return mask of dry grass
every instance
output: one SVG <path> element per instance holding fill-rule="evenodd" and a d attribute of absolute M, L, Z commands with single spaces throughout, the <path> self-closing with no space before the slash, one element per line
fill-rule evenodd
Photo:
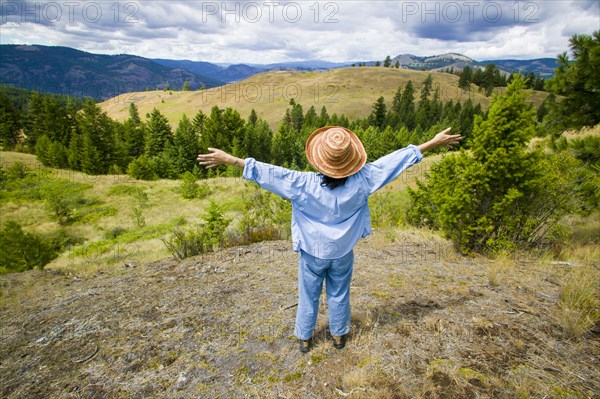
<path fill-rule="evenodd" d="M 47 269 L 73 273 L 93 273 L 127 263 L 137 263 L 157 260 L 169 256 L 169 252 L 158 238 L 170 232 L 168 226 L 180 221 L 190 224 L 200 223 L 210 200 L 213 200 L 223 206 L 230 218 L 237 219 L 240 210 L 239 204 L 246 189 L 240 178 L 215 178 L 208 181 L 212 194 L 203 200 L 184 200 L 178 192 L 180 182 L 173 180 L 139 181 L 124 175 L 110 175 L 92 176 L 79 172 L 44 168 L 49 177 L 66 179 L 74 182 L 91 184 L 91 188 L 85 191 L 84 196 L 99 198 L 103 205 L 117 208 L 117 214 L 102 217 L 90 223 L 75 223 L 64 227 L 68 233 L 85 241 L 82 245 L 78 245 L 66 252 L 46 266 Z M 55 231 L 61 227 L 48 213 L 42 201 L 16 203 L 8 202 L 1 206 L 3 221 L 12 220 L 22 225 L 27 231 L 43 234 Z M 148 203 L 141 210 L 146 222 L 145 231 L 136 225 L 132 210 L 136 202 L 131 195 L 111 195 L 111 189 L 119 186 L 140 187 L 148 196 Z M 3 166 L 9 166 L 16 162 L 21 162 L 36 170 L 42 169 L 34 155 L 11 152 L 0 152 Z M 122 229 L 134 235 L 134 239 L 107 241 L 107 234 L 116 229 Z M 156 233 L 152 231 L 153 226 L 163 233 Z M 136 231 L 148 233 L 135 235 Z"/>
<path fill-rule="evenodd" d="M 600 134 L 600 124 L 597 125 L 593 127 L 585 127 L 581 129 L 578 130 L 568 131 L 563 132 L 562 135 L 569 139 L 574 138 L 580 138 L 588 136 L 599 136 Z"/>
<path fill-rule="evenodd" d="M 257 397 L 456 398 L 509 398 L 572 397 L 591 398 L 600 388 L 600 339 L 589 331 L 575 338 L 565 338 L 557 313 L 567 281 L 580 281 L 577 267 L 534 256 L 491 260 L 478 257 L 464 258 L 433 233 L 409 229 L 379 230 L 358 245 L 352 289 L 352 333 L 345 350 L 335 350 L 325 331 L 327 324 L 327 305 L 322 304 L 318 318 L 314 349 L 307 355 L 300 354 L 292 337 L 295 295 L 297 254 L 292 253 L 289 242 L 265 242 L 175 262 L 169 259 L 128 268 L 117 264 L 96 274 L 60 275 L 37 271 L 1 277 L 2 297 L 0 313 L 5 336 L 0 342 L 1 370 L 4 376 L 3 398 L 47 396 L 67 399 L 75 391 L 87 397 Z M 500 285 L 490 290 L 487 266 L 500 262 L 508 269 Z M 100 354 L 82 364 L 73 362 L 92 354 L 97 344 Z M 46 370 L 22 374 L 23 369 Z M 36 357 L 26 355 L 35 349 Z"/>
<path fill-rule="evenodd" d="M 172 125 L 176 125 L 184 113 L 191 117 L 199 110 L 208 113 L 215 104 L 221 108 L 231 107 L 239 111 L 243 118 L 247 118 L 253 108 L 275 130 L 289 105 L 289 101 L 292 97 L 307 110 L 314 105 L 318 113 L 324 105 L 331 116 L 333 113 L 342 114 L 352 118 L 364 118 L 370 113 L 372 104 L 382 95 L 390 104 L 398 87 L 403 86 L 410 80 L 415 84 L 417 99 L 419 87 L 430 73 L 433 77 L 433 88 L 439 87 L 442 101 L 465 101 L 470 98 L 487 110 L 490 99 L 478 91 L 464 92 L 458 86 L 458 77 L 447 73 L 419 71 L 388 68 L 353 68 L 349 67 L 320 72 L 279 71 L 258 74 L 240 82 L 199 92 L 177 92 L 151 91 L 124 94 L 104 102 L 100 105 L 113 118 L 123 120 L 127 118 L 129 104 L 133 102 L 137 105 L 142 116 L 156 107 L 168 118 Z M 537 108 L 548 94 L 542 92 L 532 92 L 531 100 Z M 503 92 L 504 87 L 497 90 Z"/>
<path fill-rule="evenodd" d="M 307 355 L 299 354 L 293 337 L 298 259 L 289 242 L 264 242 L 178 261 L 169 258 L 158 238 L 148 235 L 88 257 L 65 253 L 45 270 L 0 276 L 0 321 L 4 329 L 0 345 L 1 396 L 7 399 L 37 397 L 133 398 L 137 397 L 308 398 L 580 398 L 597 399 L 600 391 L 600 338 L 597 331 L 600 277 L 597 214 L 586 218 L 569 220 L 575 232 L 567 244 L 550 250 L 501 254 L 493 260 L 478 256 L 464 257 L 436 232 L 408 227 L 374 229 L 374 234 L 358 244 L 352 288 L 351 337 L 344 351 L 334 349 L 325 331 L 327 324 L 326 303 L 322 303 L 315 332 L 315 348 Z M 149 194 L 148 207 L 143 209 L 148 225 L 163 225 L 183 216 L 190 223 L 198 221 L 208 201 L 181 200 L 172 181 L 143 182 L 115 180 L 115 176 L 90 177 L 73 172 L 71 180 L 94 182 L 87 194 L 98 196 L 120 210 L 117 215 L 105 217 L 91 224 L 69 226 L 71 233 L 99 241 L 107 230 L 121 226 L 132 230 L 129 197 L 107 195 L 116 184 L 137 185 Z M 243 188 L 238 179 L 212 179 L 213 199 L 227 207 L 230 216 L 235 216 Z M 37 215 L 41 224 L 29 223 L 28 229 L 52 230 L 55 226 L 36 204 L 4 204 L 2 216 L 26 220 Z M 31 160 L 19 154 L 1 153 L 3 160 Z M 411 181 L 396 181 L 397 189 L 405 187 Z"/>
<path fill-rule="evenodd" d="M 594 326 L 600 323 L 600 271 L 592 267 L 581 267 L 570 272 L 563 280 L 560 295 L 559 318 L 565 337 L 570 338 L 574 338 L 579 337 L 587 332 Z"/>

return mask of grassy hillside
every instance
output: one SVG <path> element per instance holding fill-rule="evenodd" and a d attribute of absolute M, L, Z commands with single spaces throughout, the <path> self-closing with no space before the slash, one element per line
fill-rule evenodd
<path fill-rule="evenodd" d="M 0 317 L 3 333 L 0 342 L 0 395 L 4 398 L 168 398 L 301 398 L 305 397 L 400 398 L 597 398 L 600 391 L 600 341 L 598 328 L 588 325 L 580 310 L 597 306 L 600 250 L 598 217 L 567 220 L 576 232 L 566 244 L 551 251 L 515 253 L 492 260 L 480 256 L 464 257 L 435 232 L 407 227 L 387 227 L 385 216 L 370 238 L 361 241 L 355 250 L 356 263 L 352 287 L 352 334 L 345 350 L 334 350 L 326 332 L 327 310 L 322 300 L 313 350 L 305 356 L 298 351 L 292 334 L 296 300 L 297 259 L 289 241 L 263 242 L 176 261 L 171 258 L 160 240 L 177 226 L 196 224 L 212 199 L 222 205 L 234 222 L 241 215 L 240 203 L 248 188 L 237 178 L 217 178 L 207 181 L 213 193 L 204 200 L 184 200 L 177 191 L 178 181 L 139 182 L 123 176 L 91 176 L 72 171 L 46 170 L 45 178 L 86 184 L 85 197 L 97 199 L 89 202 L 112 212 L 95 214 L 86 210 L 88 218 L 63 226 L 70 233 L 87 240 L 64 253 L 42 270 L 0 276 Z M 44 233 L 59 228 L 42 201 L 3 197 L 0 206 L 2 221 L 15 220 L 28 232 Z M 430 157 L 372 197 L 372 215 L 377 218 L 381 207 L 402 212 L 404 188 L 423 175 L 440 156 Z M 132 217 L 132 197 L 114 194 L 132 187 L 142 188 L 149 196 L 143 211 L 147 225 L 137 227 Z M 6 167 L 18 161 L 39 169 L 34 156 L 0 151 L 0 162 Z"/>
<path fill-rule="evenodd" d="M 192 116 L 199 110 L 208 113 L 215 104 L 222 108 L 231 107 L 239 111 L 243 118 L 247 118 L 252 108 L 275 129 L 280 122 L 292 97 L 301 103 L 305 111 L 314 105 L 318 113 L 324 104 L 330 115 L 334 113 L 344 114 L 351 119 L 370 115 L 372 105 L 380 96 L 384 97 L 389 107 L 398 88 L 403 87 L 411 79 L 417 90 L 415 94 L 418 101 L 420 85 L 432 73 L 434 90 L 439 87 L 442 101 L 456 100 L 465 101 L 469 98 L 486 109 L 491 99 L 478 92 L 476 86 L 468 93 L 458 87 L 458 77 L 452 74 L 401 69 L 366 67 L 351 67 L 319 72 L 280 71 L 259 74 L 240 82 L 203 91 L 183 92 L 148 91 L 124 94 L 101 103 L 101 107 L 113 118 L 123 120 L 127 118 L 129 104 L 133 102 L 137 105 L 142 116 L 156 108 L 166 115 L 172 124 L 176 124 L 183 113 Z M 547 95 L 542 92 L 532 92 L 531 99 L 534 105 L 539 106 Z"/>
<path fill-rule="evenodd" d="M 75 272 L 95 271 L 129 261 L 154 261 L 170 255 L 160 238 L 170 234 L 176 226 L 199 224 L 211 200 L 219 203 L 234 222 L 232 228 L 240 217 L 242 196 L 247 194 L 250 184 L 243 182 L 240 178 L 222 177 L 206 180 L 212 194 L 203 200 L 188 200 L 183 198 L 178 190 L 180 182 L 172 180 L 139 181 L 124 175 L 108 175 L 92 176 L 79 172 L 41 167 L 34 155 L 12 152 L 0 152 L 0 161 L 5 168 L 19 161 L 34 170 L 45 170 L 44 177 L 90 185 L 84 192 L 84 197 L 95 199 L 95 207 L 111 211 L 88 217 L 63 226 L 67 232 L 86 241 L 65 252 L 45 268 Z M 1 199 L 0 208 L 2 215 L 2 225 L 9 220 L 19 223 L 26 231 L 39 234 L 46 234 L 61 228 L 42 200 L 16 199 Z M 398 195 L 398 191 L 413 183 L 416 177 L 422 178 L 424 174 L 440 156 L 427 158 L 373 197 L 376 206 L 380 205 L 379 199 L 390 198 L 401 202 L 397 208 L 381 210 L 382 224 L 389 224 L 390 213 L 407 205 L 405 196 Z M 143 228 L 136 225 L 132 209 L 135 204 L 131 196 L 114 194 L 115 187 L 138 187 L 148 194 L 148 202 L 142 210 L 146 224 Z M 124 229 L 119 237 L 112 238 L 110 233 Z M 94 211 L 83 208 L 76 211 L 81 213 Z"/>

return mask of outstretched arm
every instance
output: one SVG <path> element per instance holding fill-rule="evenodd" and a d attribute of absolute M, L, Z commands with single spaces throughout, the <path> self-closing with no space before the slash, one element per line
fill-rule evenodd
<path fill-rule="evenodd" d="M 444 146 L 448 147 L 459 142 L 462 137 L 459 135 L 448 135 L 447 133 L 450 129 L 450 127 L 437 134 L 434 138 L 427 142 L 417 146 L 413 145 L 398 150 L 365 165 L 365 171 L 369 184 L 370 192 L 373 193 L 390 182 L 397 177 L 408 168 L 421 161 L 423 152 L 437 147 Z"/>
<path fill-rule="evenodd" d="M 230 165 L 239 167 L 244 169 L 242 177 L 246 180 L 252 181 L 256 183 L 261 187 L 282 197 L 293 201 L 297 201 L 302 197 L 303 187 L 306 182 L 306 173 L 288 169 L 270 164 L 257 161 L 253 158 L 242 159 L 233 156 L 219 149 L 213 148 L 207 148 L 211 152 L 207 154 L 199 154 L 197 159 L 201 165 L 207 168 L 212 168 L 221 165 Z"/>
<path fill-rule="evenodd" d="M 447 134 L 452 128 L 448 128 L 438 133 L 433 139 L 432 139 L 425 143 L 419 145 L 418 147 L 421 153 L 439 147 L 451 147 L 451 146 L 459 143 L 462 138 L 461 134 L 451 135 Z"/>
<path fill-rule="evenodd" d="M 212 168 L 221 165 L 231 165 L 239 167 L 244 168 L 245 164 L 245 160 L 240 158 L 235 157 L 219 149 L 213 148 L 207 148 L 211 152 L 208 154 L 199 154 L 197 158 L 200 164 L 208 168 Z"/>

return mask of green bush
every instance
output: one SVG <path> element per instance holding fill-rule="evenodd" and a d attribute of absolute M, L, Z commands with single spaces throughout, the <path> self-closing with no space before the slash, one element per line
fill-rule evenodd
<path fill-rule="evenodd" d="M 146 156 L 142 155 L 129 163 L 127 170 L 127 174 L 132 177 L 139 180 L 153 180 L 157 179 L 157 175 L 154 170 L 153 166 Z"/>
<path fill-rule="evenodd" d="M 179 191 L 183 198 L 190 199 L 201 199 L 205 198 L 211 194 L 211 190 L 206 182 L 199 184 L 197 182 L 197 177 L 192 173 L 188 171 L 183 174 L 181 178 L 181 183 L 179 187 Z"/>
<path fill-rule="evenodd" d="M 492 99 L 487 121 L 477 116 L 474 123 L 471 153 L 465 151 L 445 157 L 431 168 L 427 184 L 419 181 L 417 190 L 408 189 L 414 203 L 409 212 L 409 222 L 418 225 L 425 225 L 442 230 L 457 246 L 462 252 L 497 250 L 538 245 L 561 237 L 565 232 L 561 230 L 559 222 L 564 215 L 577 209 L 578 201 L 574 196 L 571 172 L 578 167 L 575 158 L 547 157 L 539 150 L 527 150 L 528 141 L 535 135 L 536 114 L 534 109 L 525 101 L 524 80 L 518 76 L 508 87 L 506 94 L 496 96 Z"/>
<path fill-rule="evenodd" d="M 226 230 L 232 219 L 225 218 L 222 210 L 216 202 L 211 201 L 206 213 L 203 217 L 204 223 L 199 226 L 192 227 L 185 229 L 177 227 L 171 235 L 162 239 L 163 242 L 171 254 L 177 259 L 181 259 L 211 251 L 225 246 L 227 242 L 227 235 Z"/>
<path fill-rule="evenodd" d="M 242 217 L 239 223 L 239 234 L 242 236 L 236 240 L 238 244 L 246 244 L 268 240 L 275 240 L 285 238 L 290 226 L 291 216 L 291 203 L 269 192 L 252 185 L 250 190 L 245 193 L 242 202 Z"/>
<path fill-rule="evenodd" d="M 46 207 L 53 217 L 61 224 L 66 224 L 75 220 L 76 207 L 82 207 L 87 203 L 81 192 L 88 186 L 71 182 L 61 179 L 52 179 L 44 183 L 40 189 L 40 195 L 45 201 Z"/>
<path fill-rule="evenodd" d="M 53 240 L 49 240 L 37 235 L 24 232 L 19 224 L 12 221 L 7 221 L 0 233 L 0 261 L 0 274 L 15 272 L 19 272 L 36 268 L 42 269 L 45 265 L 58 256 L 58 249 L 70 242 L 63 236 L 57 235 Z"/>
<path fill-rule="evenodd" d="M 110 229 L 104 232 L 104 235 L 103 235 L 105 239 L 110 240 L 114 239 L 127 232 L 127 229 L 124 228 L 120 226 L 118 226 Z"/>
<path fill-rule="evenodd" d="M 205 231 L 201 226 L 197 226 L 197 227 L 184 229 L 182 228 L 176 228 L 170 236 L 162 239 L 163 242 L 171 254 L 177 259 L 184 259 L 188 257 L 198 255 L 209 251 L 208 238 Z"/>
<path fill-rule="evenodd" d="M 558 156 L 563 157 L 573 156 L 582 162 L 582 166 L 576 170 L 575 178 L 579 184 L 577 192 L 583 198 L 585 198 L 584 210 L 589 213 L 600 207 L 600 136 L 588 136 L 581 138 L 575 138 L 568 140 L 562 136 L 556 140 L 551 141 L 550 147 Z"/>
<path fill-rule="evenodd" d="M 16 180 L 25 178 L 31 171 L 29 167 L 21 162 L 16 162 L 6 169 L 6 180 Z"/>

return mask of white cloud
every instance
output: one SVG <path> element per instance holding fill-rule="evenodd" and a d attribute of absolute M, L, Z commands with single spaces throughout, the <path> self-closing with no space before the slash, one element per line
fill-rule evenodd
<path fill-rule="evenodd" d="M 227 63 L 266 63 L 310 59 L 326 59 L 332 61 L 374 60 L 403 53 L 429 55 L 452 51 L 462 53 L 476 59 L 553 57 L 568 49 L 568 38 L 575 33 L 591 33 L 599 28 L 599 3 L 595 1 L 434 1 L 219 1 L 99 1 L 93 2 L 2 2 L 2 43 L 63 45 L 94 52 L 111 53 L 130 53 L 152 58 L 188 59 Z"/>

